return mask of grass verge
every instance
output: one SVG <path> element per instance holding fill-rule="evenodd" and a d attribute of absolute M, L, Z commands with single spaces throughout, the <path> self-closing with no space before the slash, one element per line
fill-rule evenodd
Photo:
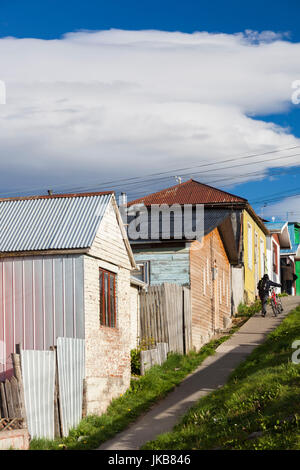
<path fill-rule="evenodd" d="M 184 356 L 177 354 L 169 354 L 166 362 L 161 366 L 154 366 L 143 376 L 136 380 L 132 380 L 130 388 L 121 396 L 113 400 L 106 412 L 100 416 L 89 416 L 83 419 L 77 428 L 72 430 L 67 438 L 57 439 L 53 441 L 41 439 L 33 439 L 30 445 L 30 449 L 34 450 L 85 449 L 93 449 L 127 427 L 130 423 L 134 421 L 144 412 L 148 410 L 150 406 L 164 397 L 190 373 L 198 366 L 202 363 L 204 359 L 210 355 L 214 354 L 215 350 L 220 344 L 228 339 L 241 325 L 246 320 L 242 320 L 230 330 L 227 335 L 212 341 L 202 347 L 199 352 L 192 351 L 188 355 Z"/>
<path fill-rule="evenodd" d="M 295 351 L 292 347 L 293 342 L 300 339 L 300 307 L 298 307 L 270 334 L 264 344 L 255 349 L 249 357 L 233 372 L 227 384 L 217 391 L 201 399 L 183 418 L 172 432 L 160 435 L 157 439 L 146 444 L 143 449 L 187 450 L 198 449 L 243 449 L 247 450 L 274 449 L 284 450 L 293 449 L 300 449 L 300 364 L 292 363 L 292 355 Z"/>

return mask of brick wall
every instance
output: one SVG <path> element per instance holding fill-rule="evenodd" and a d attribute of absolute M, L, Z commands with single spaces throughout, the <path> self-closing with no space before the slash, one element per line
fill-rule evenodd
<path fill-rule="evenodd" d="M 192 344 L 197 349 L 207 342 L 216 331 L 224 329 L 230 324 L 231 306 L 231 302 L 230 265 L 217 228 L 202 239 L 202 242 L 196 241 L 191 242 L 190 251 L 190 278 L 192 305 Z M 213 267 L 217 268 L 217 275 L 213 281 L 212 270 Z"/>
<path fill-rule="evenodd" d="M 86 373 L 87 395 L 87 414 L 93 413 L 100 414 L 104 412 L 112 399 L 125 392 L 130 383 L 130 344 L 131 340 L 130 319 L 130 271 L 123 268 L 117 268 L 117 283 L 116 287 L 117 307 L 117 328 L 112 328 L 100 326 L 99 271 L 100 266 L 107 269 L 107 265 L 96 259 L 85 256 L 84 263 L 85 303 L 85 327 L 86 349 Z M 115 267 L 111 265 L 109 270 L 114 271 Z"/>
<path fill-rule="evenodd" d="M 126 391 L 130 384 L 131 371 L 130 362 L 131 334 L 131 323 L 133 319 L 130 302 L 130 270 L 131 266 L 113 207 L 109 207 L 100 226 L 99 232 L 89 253 L 84 258 L 84 295 L 85 317 L 86 363 L 87 409 L 88 414 L 100 414 L 104 412 L 113 398 L 117 397 Z M 100 325 L 100 293 L 99 268 L 116 273 L 117 328 L 104 327 Z"/>

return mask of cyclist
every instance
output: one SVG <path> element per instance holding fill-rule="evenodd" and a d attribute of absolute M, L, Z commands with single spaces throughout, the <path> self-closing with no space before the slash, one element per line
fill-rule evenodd
<path fill-rule="evenodd" d="M 282 287 L 282 285 L 274 282 L 270 280 L 268 274 L 265 274 L 262 278 L 258 283 L 257 287 L 258 289 L 259 295 L 262 305 L 262 316 L 265 317 L 266 313 L 267 300 L 268 300 L 270 288 L 271 286 L 278 287 Z"/>

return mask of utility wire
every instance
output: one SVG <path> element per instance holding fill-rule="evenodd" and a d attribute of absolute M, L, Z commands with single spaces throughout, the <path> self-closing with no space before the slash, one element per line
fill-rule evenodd
<path fill-rule="evenodd" d="M 107 181 L 102 183 L 97 181 L 97 187 L 103 189 L 109 185 L 116 185 L 117 183 L 123 183 L 127 182 L 127 185 L 136 182 L 141 184 L 145 182 L 151 182 L 151 179 L 156 176 L 165 175 L 169 173 L 179 172 L 189 170 L 196 168 L 201 168 L 216 165 L 222 163 L 226 163 L 235 161 L 243 159 L 248 159 L 263 156 L 294 149 L 300 148 L 300 145 L 296 146 L 278 149 L 261 153 L 254 154 L 241 156 L 233 158 L 195 165 L 191 167 L 187 167 L 172 169 L 166 171 L 153 173 L 146 175 L 142 175 L 134 177 L 128 178 L 123 178 L 116 180 Z M 68 187 L 68 188 L 64 185 L 52 185 L 52 189 L 59 188 L 66 188 L 72 191 L 79 191 L 89 189 L 86 187 Z M 23 188 L 23 192 L 26 191 L 45 191 L 39 187 L 40 188 Z M 7 195 L 11 194 L 15 194 L 17 192 L 8 192 L 2 193 Z M 290 158 L 290 156 L 283 156 L 280 158 Z M 165 177 L 166 179 L 171 177 L 174 175 L 170 175 Z M 140 179 L 146 177 L 146 180 L 140 181 Z M 222 169 L 222 167 L 217 169 L 218 171 Z M 116 186 L 120 188 L 120 184 Z M 206 173 L 209 171 L 205 171 Z M 231 167 L 224 167 L 227 168 Z M 158 180 L 157 178 L 154 179 Z"/>

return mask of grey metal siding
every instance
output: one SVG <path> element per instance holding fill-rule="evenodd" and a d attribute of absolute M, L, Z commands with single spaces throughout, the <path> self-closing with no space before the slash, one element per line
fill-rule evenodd
<path fill-rule="evenodd" d="M 63 435 L 68 436 L 70 429 L 76 427 L 79 423 L 82 417 L 83 386 L 83 382 L 85 375 L 85 341 L 80 339 L 68 338 L 57 338 L 57 352 L 58 374 L 60 404 Z"/>
<path fill-rule="evenodd" d="M 26 414 L 28 428 L 31 438 L 43 438 L 54 439 L 54 398 L 55 382 L 56 360 L 54 351 L 47 351 L 21 350 L 21 356 L 22 374 L 23 378 Z"/>
<path fill-rule="evenodd" d="M 96 234 L 103 216 L 112 196 L 108 194 L 90 196 L 36 199 L 10 200 L 0 200 L 0 251 L 4 253 L 9 252 L 17 252 L 62 249 L 86 248 L 91 246 Z"/>
<path fill-rule="evenodd" d="M 4 258 L 0 259 L 0 348 L 2 346 L 2 355 L 0 352 L 0 380 L 3 376 L 3 372 L 7 371 L 9 376 L 12 370 L 11 353 L 16 351 L 16 344 L 22 343 L 24 349 L 48 350 L 50 346 L 55 345 L 57 336 L 65 337 L 84 338 L 84 294 L 83 255 L 55 255 L 53 256 L 35 256 Z"/>

